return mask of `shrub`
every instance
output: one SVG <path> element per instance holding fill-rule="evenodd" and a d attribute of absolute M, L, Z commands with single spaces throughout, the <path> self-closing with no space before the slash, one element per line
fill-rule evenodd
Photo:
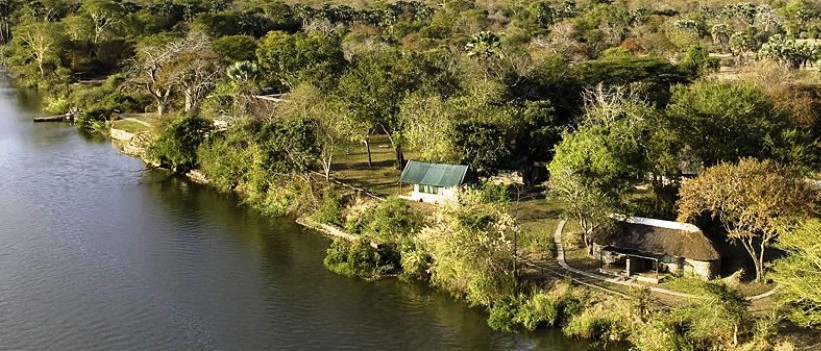
<path fill-rule="evenodd" d="M 120 92 L 113 92 L 106 95 L 100 104 L 111 111 L 118 111 L 123 113 L 128 112 L 140 112 L 144 111 L 147 105 L 145 101 L 141 101 L 132 95 L 124 94 Z"/>
<path fill-rule="evenodd" d="M 243 125 L 233 126 L 225 131 L 210 134 L 197 149 L 197 158 L 202 170 L 216 187 L 223 191 L 229 191 L 246 181 L 253 165 L 255 146 L 252 135 Z"/>
<path fill-rule="evenodd" d="M 480 192 L 480 196 L 482 203 L 506 203 L 510 202 L 510 198 L 509 191 L 510 186 L 506 184 L 490 183 L 485 183 L 481 188 Z"/>
<path fill-rule="evenodd" d="M 562 316 L 565 300 L 554 298 L 544 293 L 537 293 L 530 297 L 519 309 L 515 317 L 516 322 L 520 324 L 525 328 L 532 331 L 539 327 L 544 325 L 552 327 L 558 325 Z"/>
<path fill-rule="evenodd" d="M 367 238 L 362 238 L 352 243 L 340 240 L 335 240 L 326 252 L 326 256 L 323 262 L 326 267 L 333 272 L 345 276 L 352 277 L 356 276 L 369 280 L 373 280 L 387 275 L 394 274 L 399 270 L 398 254 L 390 248 L 381 246 L 375 249 Z"/>
<path fill-rule="evenodd" d="M 328 186 L 323 191 L 322 197 L 319 203 L 319 207 L 312 217 L 317 222 L 330 225 L 340 225 L 342 221 L 342 211 L 345 206 L 345 198 L 335 191 L 332 187 Z"/>
<path fill-rule="evenodd" d="M 648 351 L 691 351 L 692 347 L 688 345 L 685 338 L 676 331 L 674 327 L 661 320 L 652 320 L 635 327 L 630 341 L 635 345 L 635 350 Z"/>
<path fill-rule="evenodd" d="M 432 259 L 430 253 L 425 250 L 423 246 L 414 240 L 407 240 L 400 246 L 401 250 L 400 253 L 401 259 L 400 263 L 402 268 L 402 272 L 400 276 L 403 280 L 419 280 L 424 281 L 429 279 L 429 270 Z"/>
<path fill-rule="evenodd" d="M 57 97 L 53 98 L 49 98 L 47 103 L 45 107 L 43 108 L 45 113 L 56 115 L 64 114 L 69 112 L 70 104 L 69 100 L 64 97 Z"/>
<path fill-rule="evenodd" d="M 147 156 L 155 161 L 159 162 L 163 166 L 168 167 L 175 172 L 184 172 L 191 169 L 196 166 L 198 162 L 197 155 L 197 150 L 200 145 L 205 139 L 207 134 L 212 128 L 211 123 L 199 117 L 184 117 L 171 122 L 168 126 L 164 128 L 157 139 L 151 144 L 147 150 Z"/>
<path fill-rule="evenodd" d="M 518 313 L 519 305 L 519 301 L 509 298 L 497 302 L 492 305 L 487 322 L 489 327 L 494 330 L 499 330 L 508 332 L 512 332 L 515 330 L 516 322 L 516 317 Z"/>
<path fill-rule="evenodd" d="M 306 213 L 315 209 L 316 200 L 310 178 L 291 175 L 273 175 L 255 166 L 248 176 L 248 182 L 243 190 L 246 197 L 245 202 L 267 215 L 274 216 L 281 216 L 289 214 Z"/>
<path fill-rule="evenodd" d="M 632 318 L 630 312 L 626 311 L 623 304 L 618 304 L 612 301 L 600 302 L 587 308 L 580 314 L 571 317 L 562 330 L 566 336 L 593 340 L 598 342 L 619 341 L 623 340 L 627 337 Z"/>
<path fill-rule="evenodd" d="M 420 242 L 432 256 L 431 275 L 431 283 L 458 297 L 467 299 L 471 304 L 489 306 L 492 302 L 511 295 L 513 291 L 512 258 L 512 234 L 515 229 L 515 220 L 502 210 L 494 208 L 459 207 L 452 209 L 446 209 L 441 221 L 434 226 L 424 228 L 418 237 Z M 461 217 L 482 218 L 480 225 L 467 224 Z"/>
<path fill-rule="evenodd" d="M 86 131 L 104 132 L 105 131 L 111 115 L 110 111 L 102 108 L 97 108 L 85 111 L 76 117 L 76 124 L 79 129 Z"/>
<path fill-rule="evenodd" d="M 370 198 L 362 197 L 356 197 L 344 210 L 343 216 L 345 217 L 345 228 L 348 233 L 361 234 L 365 229 L 371 219 L 373 213 L 380 203 Z"/>
<path fill-rule="evenodd" d="M 366 227 L 365 232 L 372 235 L 379 241 L 383 243 L 399 243 L 404 239 L 409 237 L 421 227 L 421 219 L 406 202 L 394 197 L 380 204 L 376 209 Z"/>

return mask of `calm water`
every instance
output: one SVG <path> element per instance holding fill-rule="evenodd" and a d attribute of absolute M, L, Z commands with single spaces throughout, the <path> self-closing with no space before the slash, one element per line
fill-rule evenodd
<path fill-rule="evenodd" d="M 484 315 L 444 296 L 421 287 L 394 281 L 367 283 L 337 276 L 325 270 L 321 262 L 329 241 L 286 220 L 267 219 L 239 206 L 233 197 L 144 170 L 141 162 L 118 153 L 108 142 L 88 140 L 67 125 L 30 123 L 31 117 L 39 114 L 35 103 L 3 82 L 0 86 L 0 350 L 272 350 L 293 349 L 316 350 L 478 350 L 493 349 L 590 350 L 586 344 L 564 340 L 558 332 L 531 335 L 516 335 L 493 332 L 486 327 Z"/>

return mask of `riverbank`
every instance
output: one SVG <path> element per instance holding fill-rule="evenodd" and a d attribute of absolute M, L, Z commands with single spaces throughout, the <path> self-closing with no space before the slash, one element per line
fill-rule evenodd
<path fill-rule="evenodd" d="M 244 203 L 269 216 L 293 215 L 303 224 L 337 238 L 327 250 L 323 262 L 328 269 L 341 275 L 372 281 L 390 277 L 419 282 L 488 312 L 488 324 L 492 329 L 514 332 L 549 329 L 562 331 L 566 336 L 603 344 L 629 342 L 639 346 L 662 343 L 670 348 L 682 340 L 699 347 L 723 347 L 728 350 L 761 346 L 772 341 L 769 336 L 778 324 L 774 322 L 766 329 L 753 329 L 753 323 L 767 322 L 766 318 L 753 317 L 747 309 L 748 302 L 727 286 L 713 282 L 693 282 L 693 294 L 669 304 L 656 303 L 653 296 L 642 288 L 619 289 L 618 293 L 570 280 L 531 264 L 515 248 L 519 224 L 509 203 L 494 201 L 479 189 L 466 191 L 460 202 L 422 209 L 393 197 L 384 200 L 348 185 L 341 186 L 318 175 L 288 167 L 293 166 L 303 148 L 281 151 L 283 146 L 300 145 L 300 140 L 293 140 L 294 131 L 300 133 L 304 125 L 282 120 L 248 121 L 217 131 L 210 129 L 210 122 L 194 117 L 172 120 L 153 141 L 149 137 L 140 158 L 171 168 L 193 180 L 226 192 L 237 192 Z M 693 334 L 690 328 L 701 323 L 731 323 L 705 334 Z M 727 313 L 735 313 L 740 320 L 726 319 Z M 736 337 L 746 341 L 742 344 L 731 344 Z M 279 140 L 279 144 L 267 144 L 267 140 Z M 658 339 L 666 334 L 675 337 Z"/>

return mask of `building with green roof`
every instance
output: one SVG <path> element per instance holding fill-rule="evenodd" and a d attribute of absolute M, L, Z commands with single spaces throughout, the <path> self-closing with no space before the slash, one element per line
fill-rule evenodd
<path fill-rule="evenodd" d="M 440 203 L 447 200 L 455 200 L 459 189 L 462 185 L 476 181 L 475 174 L 470 170 L 468 166 L 462 165 L 423 162 L 419 161 L 409 161 L 405 167 L 400 177 L 400 188 L 405 184 L 412 184 L 412 191 L 410 196 L 402 196 L 403 198 L 415 201 L 434 203 Z"/>

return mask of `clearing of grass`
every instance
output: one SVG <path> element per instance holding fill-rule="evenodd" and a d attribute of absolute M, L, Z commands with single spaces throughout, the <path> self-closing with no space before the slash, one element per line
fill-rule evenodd
<path fill-rule="evenodd" d="M 129 120 L 118 120 L 112 122 L 112 128 L 121 130 L 125 131 L 129 133 L 136 134 L 140 132 L 145 131 L 149 129 L 149 127 L 135 121 Z"/>

